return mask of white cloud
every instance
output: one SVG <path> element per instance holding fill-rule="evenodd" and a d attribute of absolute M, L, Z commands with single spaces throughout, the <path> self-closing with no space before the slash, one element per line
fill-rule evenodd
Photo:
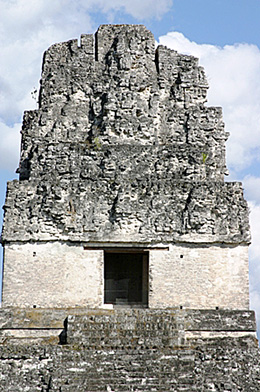
<path fill-rule="evenodd" d="M 250 225 L 251 231 L 252 243 L 249 248 L 249 268 L 250 290 L 250 307 L 256 311 L 256 315 L 258 328 L 258 334 L 260 339 L 260 244 L 259 240 L 260 236 L 260 177 L 256 177 L 251 175 L 247 175 L 243 180 L 243 184 L 245 189 L 245 194 L 248 200 L 249 207 L 250 213 Z"/>
<path fill-rule="evenodd" d="M 98 0 L 93 1 L 94 7 L 99 7 L 102 12 L 106 13 L 110 12 L 113 18 L 115 11 L 122 11 L 125 13 L 130 15 L 139 20 L 154 18 L 160 19 L 170 8 L 172 5 L 172 0 L 156 0 L 158 1 L 150 0 L 130 0 L 113 0 L 109 1 L 105 0 Z M 81 3 L 87 3 L 82 1 Z"/>
<path fill-rule="evenodd" d="M 210 86 L 208 94 L 208 100 L 210 105 L 222 106 L 227 130 L 231 133 L 227 146 L 227 163 L 233 174 L 234 178 L 238 177 L 240 169 L 247 169 L 252 163 L 259 164 L 260 150 L 260 51 L 255 45 L 241 44 L 221 48 L 211 45 L 201 45 L 190 41 L 179 32 L 172 32 L 160 38 L 160 43 L 176 50 L 181 53 L 191 54 L 199 58 L 201 63 L 205 68 Z M 252 243 L 249 249 L 250 298 L 251 308 L 256 311 L 259 334 L 260 332 L 260 219 L 260 178 L 248 174 L 243 180 L 246 196 L 249 201 Z"/>
<path fill-rule="evenodd" d="M 11 1 L 0 0 L 2 33 L 0 43 L 1 58 L 0 71 L 0 88 L 1 92 L 0 99 L 0 117 L 5 123 L 12 124 L 18 121 L 24 109 L 36 108 L 30 97 L 30 91 L 37 85 L 40 77 L 41 67 L 41 62 L 43 53 L 52 43 L 78 37 L 81 32 L 85 32 L 92 27 L 90 21 L 89 15 L 82 12 L 82 10 L 73 5 L 75 2 L 64 0 L 60 1 L 56 0 L 17 0 Z"/>
<path fill-rule="evenodd" d="M 96 28 L 93 15 L 99 12 L 103 13 L 105 21 L 114 22 L 117 12 L 128 14 L 140 21 L 151 18 L 161 18 L 170 8 L 173 0 L 131 0 L 0 0 L 0 49 L 1 53 L 0 76 L 0 168 L 14 170 L 18 167 L 20 121 L 24 110 L 35 109 L 35 104 L 30 93 L 39 83 L 42 54 L 51 44 L 77 37 L 82 33 L 94 32 Z M 160 43 L 183 53 L 192 54 L 200 58 L 200 63 L 205 67 L 210 85 L 208 96 L 210 105 L 223 106 L 226 129 L 232 133 L 228 143 L 228 164 L 234 172 L 251 164 L 253 160 L 260 156 L 260 51 L 256 46 L 244 44 L 229 46 L 222 48 L 207 44 L 200 45 L 185 38 L 181 33 L 172 32 L 160 38 Z M 251 212 L 250 216 L 253 244 L 250 248 L 250 275 L 251 287 L 250 291 L 252 307 L 258 311 L 260 325 L 260 264 L 259 256 L 260 252 L 260 205 L 260 178 L 247 176 L 244 181 L 248 196 L 252 201 L 250 205 Z"/>
<path fill-rule="evenodd" d="M 250 309 L 253 309 L 255 312 L 256 316 L 256 320 L 258 328 L 258 339 L 260 342 L 260 331 L 259 327 L 260 323 L 260 290 L 255 290 L 250 292 Z"/>
<path fill-rule="evenodd" d="M 260 177 L 256 177 L 251 175 L 246 175 L 243 180 L 243 184 L 245 189 L 246 198 L 260 205 Z"/>
<path fill-rule="evenodd" d="M 18 166 L 19 162 L 20 142 L 20 138 L 19 131 L 20 133 L 21 124 L 19 123 L 13 125 L 13 126 L 9 127 L 3 123 L 0 122 L 0 141 L 1 139 L 0 148 L 0 169 L 7 169 L 15 171 Z"/>
<path fill-rule="evenodd" d="M 201 45 L 190 41 L 180 33 L 176 32 L 171 32 L 159 39 L 160 43 L 178 51 L 182 53 L 191 54 L 199 58 L 201 63 L 205 68 L 210 86 L 208 97 L 209 104 L 223 107 L 226 129 L 231 133 L 227 146 L 227 162 L 231 169 L 236 172 L 249 166 L 256 157 L 260 155 L 260 51 L 258 47 L 254 45 L 244 44 L 228 45 L 222 48 L 216 46 L 203 44 Z"/>
<path fill-rule="evenodd" d="M 260 265 L 259 261 L 260 249 L 260 244 L 259 240 L 260 236 L 260 204 L 252 203 L 254 202 L 249 202 L 250 214 L 250 221 L 252 240 L 253 246 L 251 246 L 250 253 L 252 263 L 256 263 L 259 265 L 253 265 L 254 269 L 257 267 L 259 271 L 259 275 L 258 276 L 257 281 L 260 282 Z"/>
<path fill-rule="evenodd" d="M 0 133 L 2 137 L 0 168 L 11 167 L 15 166 L 16 154 L 7 154 L 2 152 L 6 146 L 6 141 L 12 139 L 18 122 L 20 121 L 24 110 L 35 109 L 35 103 L 32 99 L 30 94 L 34 87 L 38 88 L 38 82 L 40 78 L 41 64 L 43 53 L 51 44 L 78 37 L 83 33 L 93 33 L 97 27 L 94 21 L 94 15 L 98 12 L 103 13 L 103 18 L 106 22 L 108 14 L 112 23 L 117 12 L 128 14 L 140 20 L 151 18 L 159 18 L 168 11 L 172 4 L 172 0 L 159 0 L 155 3 L 151 0 L 134 0 L 130 1 L 126 0 L 77 0 L 0 0 L 0 51 L 1 55 L 0 70 Z"/>

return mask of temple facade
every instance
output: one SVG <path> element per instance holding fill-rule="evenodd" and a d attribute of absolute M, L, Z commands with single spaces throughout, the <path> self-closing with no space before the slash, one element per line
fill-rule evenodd
<path fill-rule="evenodd" d="M 250 241 L 248 210 L 241 183 L 223 181 L 226 174 L 225 145 L 228 135 L 224 128 L 221 108 L 206 106 L 207 84 L 204 71 L 197 59 L 155 44 L 153 35 L 142 25 L 105 25 L 100 27 L 95 35 L 82 35 L 81 39 L 53 45 L 44 55 L 38 110 L 25 112 L 23 119 L 19 179 L 8 183 L 2 237 L 4 249 L 3 302 L 0 315 L 0 390 L 7 392 L 152 392 L 260 391 L 260 363 L 254 311 L 249 311 L 248 265 L 248 248 Z"/>
<path fill-rule="evenodd" d="M 154 36 L 142 25 L 102 25 L 95 35 L 82 35 L 79 43 L 75 40 L 53 45 L 44 55 L 38 110 L 25 112 L 23 119 L 19 179 L 8 183 L 2 238 L 4 253 L 3 305 L 23 307 L 72 307 L 107 308 L 115 306 L 137 306 L 155 308 L 178 306 L 195 309 L 249 309 L 248 272 L 248 247 L 250 240 L 247 203 L 244 199 L 241 182 L 223 182 L 226 172 L 225 145 L 228 135 L 224 128 L 221 108 L 206 106 L 207 83 L 203 69 L 196 58 L 180 54 L 163 46 L 155 47 Z"/>

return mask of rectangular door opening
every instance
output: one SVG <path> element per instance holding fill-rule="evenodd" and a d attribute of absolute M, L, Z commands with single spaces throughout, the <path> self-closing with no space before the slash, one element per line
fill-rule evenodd
<path fill-rule="evenodd" d="M 104 268 L 105 288 L 104 303 L 109 304 L 131 306 L 141 306 L 148 307 L 148 252 L 133 252 L 121 251 L 115 252 L 109 251 L 105 251 L 104 258 Z"/>

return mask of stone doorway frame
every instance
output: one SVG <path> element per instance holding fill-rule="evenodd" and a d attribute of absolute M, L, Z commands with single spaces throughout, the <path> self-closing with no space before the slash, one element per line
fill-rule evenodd
<path fill-rule="evenodd" d="M 149 251 L 141 249 L 130 249 L 118 248 L 116 249 L 108 249 L 104 250 L 104 304 L 112 304 L 113 306 L 130 307 L 143 307 L 147 308 L 149 301 Z M 141 273 L 141 290 L 140 297 L 138 301 L 129 301 L 129 298 L 131 298 L 131 292 L 124 292 L 124 290 L 131 290 L 131 282 L 129 286 L 129 280 L 134 279 L 134 272 L 131 277 L 127 275 L 127 271 L 121 271 L 124 276 L 125 272 L 125 283 L 123 278 L 121 284 L 121 288 L 123 295 L 121 294 L 123 298 L 120 301 L 120 294 L 118 291 L 118 300 L 113 299 L 113 297 L 111 301 L 111 294 L 109 299 L 109 291 L 111 290 L 115 290 L 116 282 L 113 288 L 111 289 L 111 284 L 114 285 L 110 281 L 110 289 L 109 287 L 107 275 L 113 273 L 112 271 L 109 271 L 109 267 L 108 263 L 112 260 L 111 257 L 113 254 L 117 256 L 116 259 L 115 264 L 119 263 L 124 260 L 124 255 L 126 255 L 129 263 L 131 263 L 131 258 L 134 265 L 134 261 L 140 263 L 134 259 L 135 255 L 139 257 L 142 264 L 140 267 Z M 112 296 L 116 298 L 117 293 L 113 293 Z M 138 278 L 136 275 L 136 279 L 140 279 L 140 275 Z M 114 280 L 116 281 L 116 275 Z"/>

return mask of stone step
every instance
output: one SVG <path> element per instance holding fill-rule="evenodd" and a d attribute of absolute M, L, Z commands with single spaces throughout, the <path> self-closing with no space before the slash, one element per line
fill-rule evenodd
<path fill-rule="evenodd" d="M 85 309 L 81 308 L 35 308 L 15 308 L 11 307 L 9 308 L 4 308 L 0 309 L 0 345 L 15 344 L 36 344 L 40 343 L 49 345 L 50 344 L 56 345 L 60 343 L 60 336 L 64 329 L 64 322 L 69 315 L 78 314 L 85 314 Z"/>
<path fill-rule="evenodd" d="M 223 334 L 225 337 L 227 333 L 234 334 L 254 334 L 256 329 L 254 312 L 246 311 L 210 310 L 205 311 L 197 310 L 188 310 L 176 308 L 177 309 L 116 309 L 108 311 L 93 311 L 92 313 L 77 315 L 69 315 L 67 319 L 66 328 L 66 342 L 69 344 L 77 344 L 81 343 L 84 347 L 109 348 L 120 349 L 121 347 L 156 348 L 162 348 L 180 346 L 187 343 L 189 339 L 195 336 L 199 338 L 203 335 L 210 337 Z"/>
<path fill-rule="evenodd" d="M 74 345 L 55 346 L 29 345 L 20 345 L 13 348 L 5 346 L 1 347 L 1 359 L 0 363 L 1 387 L 3 391 L 19 392 L 24 390 L 44 392 L 73 392 L 77 391 L 96 392 L 129 392 L 135 391 L 150 392 L 209 391 L 214 390 L 223 391 L 255 391 L 260 390 L 259 366 L 257 356 L 258 351 L 252 338 L 225 338 L 205 341 L 191 347 L 179 347 L 175 349 L 147 350 L 96 350 Z M 9 377 L 9 384 L 5 384 L 5 374 Z M 17 383 L 19 388 L 15 389 Z"/>
<path fill-rule="evenodd" d="M 136 350 L 173 348 L 191 344 L 194 339 L 208 338 L 226 336 L 254 335 L 256 328 L 254 316 L 254 312 L 248 311 L 206 310 L 197 310 L 173 308 L 169 309 L 136 309 L 132 308 L 98 309 L 70 308 L 58 309 L 7 308 L 0 310 L 0 344 L 15 343 L 32 343 L 57 344 L 82 345 L 84 349 L 91 348 L 98 350 L 117 350 L 136 349 Z"/>

